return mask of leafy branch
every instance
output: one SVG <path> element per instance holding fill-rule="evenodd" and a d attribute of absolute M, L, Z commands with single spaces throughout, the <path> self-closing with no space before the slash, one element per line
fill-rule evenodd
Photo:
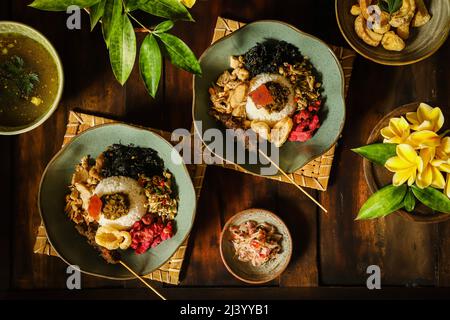
<path fill-rule="evenodd" d="M 148 92 L 152 97 L 156 96 L 161 76 L 163 60 L 163 56 L 169 59 L 172 64 L 179 68 L 198 75 L 202 74 L 200 65 L 194 53 L 181 39 L 169 33 L 176 21 L 181 20 L 193 22 L 192 16 L 180 0 L 35 0 L 30 6 L 38 9 L 52 11 L 65 11 L 68 6 L 76 5 L 89 11 L 92 31 L 100 21 L 105 43 L 109 51 L 110 60 L 113 72 L 117 80 L 123 85 L 128 79 L 134 66 L 137 52 L 136 45 L 136 35 L 131 21 L 140 26 L 147 34 L 142 43 L 139 52 L 139 71 Z M 153 28 L 147 27 L 136 18 L 133 12 L 137 10 L 142 11 L 165 20 Z"/>

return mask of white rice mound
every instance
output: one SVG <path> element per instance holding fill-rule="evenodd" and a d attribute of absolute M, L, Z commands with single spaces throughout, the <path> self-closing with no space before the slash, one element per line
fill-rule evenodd
<path fill-rule="evenodd" d="M 135 222 L 140 220 L 147 212 L 145 205 L 147 201 L 144 190 L 138 183 L 137 181 L 129 177 L 117 176 L 104 179 L 98 184 L 93 193 L 100 197 L 104 195 L 116 193 L 123 193 L 128 195 L 129 199 L 129 211 L 126 215 L 114 220 L 107 219 L 102 212 L 99 221 L 99 226 L 109 226 L 121 230 L 125 230 L 130 229 Z"/>
<path fill-rule="evenodd" d="M 248 96 L 246 106 L 247 119 L 252 120 L 256 120 L 265 122 L 272 126 L 278 122 L 286 117 L 291 116 L 295 112 L 296 108 L 294 98 L 294 91 L 292 86 L 290 82 L 284 77 L 280 75 L 276 74 L 263 73 L 256 76 L 251 80 L 250 85 L 250 92 L 254 91 L 260 86 L 266 83 L 270 82 L 274 82 L 278 83 L 283 86 L 288 88 L 290 92 L 287 102 L 283 109 L 278 112 L 268 112 L 264 107 L 258 108 L 257 107 L 250 96 Z"/>

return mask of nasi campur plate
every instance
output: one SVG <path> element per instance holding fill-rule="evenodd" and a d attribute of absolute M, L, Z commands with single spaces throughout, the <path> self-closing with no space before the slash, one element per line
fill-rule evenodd
<path fill-rule="evenodd" d="M 39 192 L 39 208 L 49 241 L 60 257 L 68 264 L 78 266 L 82 272 L 98 276 L 121 280 L 133 278 L 130 272 L 116 263 L 123 262 L 139 275 L 146 275 L 158 269 L 174 255 L 189 235 L 195 216 L 196 195 L 189 173 L 181 157 L 169 142 L 151 131 L 122 124 L 108 124 L 89 129 L 73 138 L 49 163 L 43 175 Z"/>
<path fill-rule="evenodd" d="M 273 39 L 266 39 L 243 54 L 229 57 L 230 69 L 223 72 L 209 90 L 211 102 L 210 114 L 228 129 L 251 129 L 260 137 L 280 147 L 287 141 L 304 142 L 311 139 L 320 126 L 319 110 L 322 104 L 321 85 L 318 74 L 308 57 L 302 55 L 297 47 L 287 42 Z"/>
<path fill-rule="evenodd" d="M 164 162 L 158 155 L 156 151 L 150 148 L 143 148 L 131 145 L 114 144 L 110 146 L 95 159 L 86 155 L 76 167 L 72 179 L 69 192 L 66 197 L 66 204 L 65 211 L 69 218 L 74 224 L 77 231 L 95 248 L 108 263 L 117 263 L 120 259 L 120 252 L 131 248 L 137 254 L 141 254 L 167 240 L 173 236 L 176 216 L 178 209 L 178 198 L 173 189 L 175 182 L 171 173 L 164 168 Z"/>

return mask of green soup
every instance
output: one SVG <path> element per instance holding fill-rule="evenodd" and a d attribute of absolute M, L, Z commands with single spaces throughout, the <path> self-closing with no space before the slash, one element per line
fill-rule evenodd
<path fill-rule="evenodd" d="M 58 92 L 59 83 L 60 81 L 58 74 L 57 66 L 49 52 L 38 42 L 21 34 L 11 33 L 0 33 L 0 126 L 11 127 L 17 127 L 27 125 L 32 123 L 45 113 L 52 105 Z"/>

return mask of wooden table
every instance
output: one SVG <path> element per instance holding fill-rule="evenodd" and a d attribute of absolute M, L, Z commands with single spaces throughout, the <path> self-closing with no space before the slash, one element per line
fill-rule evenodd
<path fill-rule="evenodd" d="M 170 287 L 157 284 L 169 298 L 262 298 L 399 297 L 450 296 L 448 288 L 450 284 L 450 222 L 436 225 L 418 225 L 394 215 L 372 222 L 355 222 L 354 217 L 369 194 L 362 172 L 362 159 L 349 150 L 365 142 L 371 129 L 381 117 L 396 106 L 415 101 L 431 101 L 448 111 L 450 104 L 450 40 L 435 55 L 424 61 L 407 67 L 385 67 L 357 57 L 347 101 L 347 122 L 336 154 L 329 191 L 323 193 L 310 191 L 330 212 L 324 215 L 293 186 L 216 167 L 208 167 L 199 205 L 195 225 L 180 287 Z M 0 233 L 0 246 L 3 258 L 0 267 L 0 285 L 9 297 L 153 298 L 138 281 L 116 282 L 83 275 L 82 285 L 86 290 L 71 292 L 65 289 L 66 265 L 57 258 L 33 254 L 32 249 L 40 220 L 37 210 L 38 185 L 45 166 L 61 145 L 69 110 L 76 109 L 119 119 L 131 123 L 168 130 L 191 127 L 191 75 L 166 63 L 160 92 L 155 100 L 148 97 L 135 69 L 126 85 L 122 88 L 113 77 L 99 28 L 89 33 L 88 16 L 83 16 L 82 30 L 69 31 L 66 27 L 66 14 L 37 11 L 25 5 L 32 0 L 0 1 L 0 19 L 18 21 L 31 25 L 46 35 L 60 54 L 65 70 L 65 91 L 59 109 L 44 125 L 28 133 L 13 137 L 0 137 L 0 190 L 2 229 Z M 251 207 L 267 208 L 277 213 L 286 221 L 292 232 L 295 248 L 291 264 L 281 277 L 265 286 L 250 287 L 236 280 L 227 272 L 220 259 L 218 245 L 220 231 L 227 218 L 239 211 Z M 196 24 L 178 23 L 175 32 L 199 55 L 208 47 L 218 15 L 246 22 L 262 19 L 276 19 L 285 21 L 332 44 L 347 46 L 337 27 L 333 0 L 208 0 L 199 0 L 193 11 Z M 382 286 L 386 289 L 375 292 L 366 289 L 366 268 L 374 263 L 382 269 Z M 408 289 L 404 287 L 427 287 L 422 289 Z"/>

